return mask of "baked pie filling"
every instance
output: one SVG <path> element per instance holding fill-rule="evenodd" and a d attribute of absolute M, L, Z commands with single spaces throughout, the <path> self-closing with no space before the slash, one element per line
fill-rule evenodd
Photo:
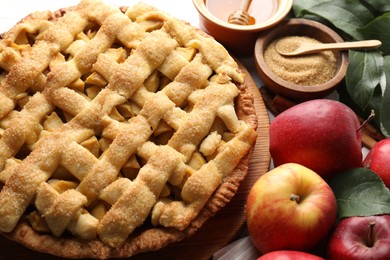
<path fill-rule="evenodd" d="M 235 61 L 219 43 L 186 23 L 143 3 L 139 3 L 127 8 L 119 8 L 96 0 L 82 0 L 77 6 L 54 12 L 36 12 L 25 18 L 2 36 L 0 43 L 0 231 L 7 236 L 14 233 L 21 224 L 29 226 L 34 233 L 57 238 L 73 238 L 80 244 L 96 241 L 106 248 L 121 248 L 142 230 L 163 228 L 183 231 L 194 221 L 216 191 L 232 174 L 242 159 L 250 153 L 256 139 L 256 123 L 246 122 L 237 111 L 238 106 L 251 112 L 251 99 L 244 95 L 244 77 Z M 236 105 L 241 95 L 241 102 L 246 104 Z"/>

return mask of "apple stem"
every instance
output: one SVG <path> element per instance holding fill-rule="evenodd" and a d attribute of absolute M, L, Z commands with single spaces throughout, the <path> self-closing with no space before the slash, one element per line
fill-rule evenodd
<path fill-rule="evenodd" d="M 298 204 L 300 200 L 300 197 L 299 196 L 295 194 L 291 194 L 290 196 L 290 200 L 293 201 L 297 202 Z"/>
<path fill-rule="evenodd" d="M 373 110 L 371 110 L 371 112 L 367 119 L 358 127 L 356 131 L 359 131 L 361 129 L 372 120 L 375 116 L 375 111 Z"/>
<path fill-rule="evenodd" d="M 367 246 L 369 247 L 373 247 L 374 243 L 374 229 L 376 222 L 374 221 L 372 222 L 370 222 L 369 225 L 368 237 Z"/>

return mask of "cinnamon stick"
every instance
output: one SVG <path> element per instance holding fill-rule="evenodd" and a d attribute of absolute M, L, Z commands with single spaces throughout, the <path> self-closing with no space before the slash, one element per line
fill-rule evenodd
<path fill-rule="evenodd" d="M 263 100 L 268 110 L 275 116 L 279 114 L 279 113 L 273 105 L 273 100 L 274 96 L 265 86 L 261 86 L 259 90 Z"/>

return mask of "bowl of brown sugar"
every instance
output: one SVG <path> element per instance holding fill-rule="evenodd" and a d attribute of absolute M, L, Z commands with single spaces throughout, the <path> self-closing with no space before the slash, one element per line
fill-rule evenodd
<path fill-rule="evenodd" d="M 322 98 L 331 93 L 342 81 L 345 76 L 348 64 L 348 59 L 347 52 L 335 51 L 323 51 L 316 53 L 293 56 L 286 56 L 279 53 L 281 49 L 286 51 L 294 49 L 297 44 L 302 43 L 328 43 L 343 42 L 343 39 L 335 31 L 321 23 L 312 20 L 297 18 L 285 20 L 267 32 L 260 34 L 255 43 L 255 59 L 257 71 L 264 82 L 266 87 L 275 95 L 280 95 L 293 101 L 299 102 L 317 98 Z"/>

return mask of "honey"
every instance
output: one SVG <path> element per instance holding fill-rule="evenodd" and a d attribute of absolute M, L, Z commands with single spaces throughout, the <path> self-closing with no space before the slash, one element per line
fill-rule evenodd
<path fill-rule="evenodd" d="M 247 11 L 251 17 L 250 25 L 262 23 L 271 17 L 275 13 L 277 8 L 278 2 L 277 0 L 252 0 L 249 7 Z M 230 14 L 235 11 L 239 9 L 242 0 L 205 0 L 206 7 L 213 15 L 219 19 L 227 22 Z"/>

